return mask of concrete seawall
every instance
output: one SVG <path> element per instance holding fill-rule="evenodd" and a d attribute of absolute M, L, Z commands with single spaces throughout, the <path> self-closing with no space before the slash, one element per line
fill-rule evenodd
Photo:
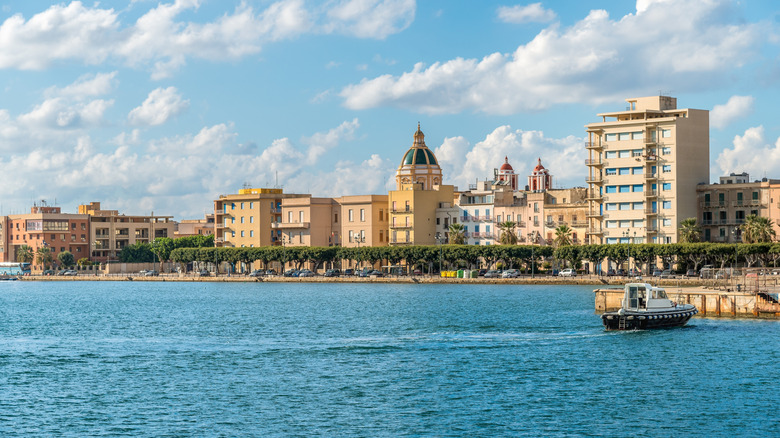
<path fill-rule="evenodd" d="M 696 287 L 685 287 L 681 288 L 667 288 L 666 292 L 670 299 L 680 304 L 694 304 L 699 311 L 698 317 L 753 317 L 775 319 L 780 319 L 780 305 L 769 296 L 761 293 L 749 292 L 721 291 Z M 614 311 L 620 308 L 624 292 L 623 288 L 595 289 L 595 309 L 598 314 L 607 311 Z"/>

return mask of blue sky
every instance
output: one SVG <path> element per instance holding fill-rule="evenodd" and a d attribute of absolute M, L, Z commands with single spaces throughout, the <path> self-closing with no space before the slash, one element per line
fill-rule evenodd
<path fill-rule="evenodd" d="M 432 0 L 227 1 L 205 0 L 134 1 L 56 3 L 37 1 L 0 3 L 0 169 L 3 176 L 2 214 L 27 212 L 31 203 L 44 199 L 74 213 L 78 204 L 93 201 L 128 214 L 168 214 L 180 219 L 202 217 L 219 194 L 234 193 L 246 183 L 254 187 L 281 185 L 286 191 L 324 196 L 386 192 L 419 121 L 445 172 L 445 183 L 462 186 L 491 176 L 506 155 L 521 177 L 529 174 L 539 156 L 559 187 L 584 186 L 584 125 L 597 120 L 596 113 L 624 109 L 624 98 L 666 94 L 678 97 L 678 106 L 711 110 L 711 182 L 726 173 L 748 171 L 753 178 L 780 178 L 780 123 L 776 115 L 780 74 L 779 8 L 771 1 L 681 0 L 512 2 Z"/>

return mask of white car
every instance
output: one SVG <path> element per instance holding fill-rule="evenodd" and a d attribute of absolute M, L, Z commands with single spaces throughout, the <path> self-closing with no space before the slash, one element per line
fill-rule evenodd
<path fill-rule="evenodd" d="M 560 271 L 559 276 L 562 277 L 576 277 L 577 275 L 576 271 L 573 269 L 570 268 Z"/>
<path fill-rule="evenodd" d="M 515 278 L 519 276 L 519 271 L 518 271 L 514 269 L 509 269 L 505 271 L 501 274 L 502 279 L 503 278 Z"/>

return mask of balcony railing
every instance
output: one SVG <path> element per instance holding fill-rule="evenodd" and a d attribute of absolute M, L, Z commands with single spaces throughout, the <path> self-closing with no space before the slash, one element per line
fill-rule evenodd
<path fill-rule="evenodd" d="M 596 235 L 600 235 L 603 234 L 603 230 L 602 229 L 594 228 L 589 228 L 586 232 L 586 234 Z"/>
<path fill-rule="evenodd" d="M 602 149 L 607 146 L 606 144 L 597 142 L 585 142 L 585 145 L 586 149 Z"/>
<path fill-rule="evenodd" d="M 721 208 L 726 206 L 726 201 L 702 201 L 700 205 L 704 208 Z"/>
<path fill-rule="evenodd" d="M 587 190 L 586 193 L 586 199 L 590 200 L 594 200 L 601 199 L 602 195 L 599 191 L 595 190 Z"/>
<path fill-rule="evenodd" d="M 645 214 L 648 215 L 657 215 L 658 213 L 657 208 L 653 208 L 650 207 L 646 208 L 645 209 Z"/>
<path fill-rule="evenodd" d="M 651 189 L 645 191 L 645 196 L 648 197 L 657 197 L 658 195 L 658 191 L 656 190 Z"/>
<path fill-rule="evenodd" d="M 593 176 L 588 176 L 586 179 L 586 183 L 591 184 L 600 184 L 604 181 L 603 180 L 601 175 L 591 175 Z"/>
<path fill-rule="evenodd" d="M 586 159 L 584 163 L 588 166 L 600 166 L 604 163 L 599 159 Z"/>
<path fill-rule="evenodd" d="M 410 223 L 395 224 L 391 224 L 390 227 L 392 229 L 398 229 L 413 228 L 413 222 L 408 222 Z"/>
<path fill-rule="evenodd" d="M 657 173 L 656 173 L 649 172 L 644 174 L 646 180 L 656 180 L 657 178 Z"/>
<path fill-rule="evenodd" d="M 732 206 L 738 207 L 745 206 L 761 206 L 761 201 L 756 199 L 750 199 L 748 200 L 740 200 L 732 201 Z"/>
<path fill-rule="evenodd" d="M 271 229 L 306 229 L 310 228 L 310 222 L 295 222 L 289 223 L 279 222 L 275 222 L 271 224 Z"/>

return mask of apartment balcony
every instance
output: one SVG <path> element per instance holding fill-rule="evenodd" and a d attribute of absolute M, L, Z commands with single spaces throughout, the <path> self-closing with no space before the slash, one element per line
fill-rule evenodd
<path fill-rule="evenodd" d="M 657 180 L 657 173 L 653 173 L 649 172 L 644 174 L 645 178 L 646 181 Z"/>
<path fill-rule="evenodd" d="M 603 215 L 601 213 L 595 212 L 589 212 L 585 214 L 587 218 L 594 218 L 603 219 Z"/>
<path fill-rule="evenodd" d="M 402 214 L 413 213 L 413 209 L 411 207 L 407 207 L 404 209 L 394 209 L 390 210 L 390 213 L 393 214 Z"/>
<path fill-rule="evenodd" d="M 725 208 L 726 206 L 726 202 L 724 201 L 703 201 L 700 203 L 700 207 L 705 208 Z"/>
<path fill-rule="evenodd" d="M 467 237 L 478 238 L 494 238 L 494 234 L 487 232 L 472 232 L 466 234 L 470 235 Z"/>
<path fill-rule="evenodd" d="M 645 191 L 645 197 L 648 198 L 657 198 L 658 194 L 658 192 L 659 191 L 650 189 Z"/>
<path fill-rule="evenodd" d="M 585 163 L 587 166 L 594 166 L 598 167 L 603 165 L 603 162 L 599 159 L 587 159 L 586 158 Z"/>
<path fill-rule="evenodd" d="M 650 132 L 645 132 L 643 136 L 643 141 L 645 145 L 649 145 L 656 144 L 657 140 L 652 136 Z"/>
<path fill-rule="evenodd" d="M 586 232 L 586 234 L 591 235 L 603 235 L 603 230 L 601 229 L 593 228 L 589 228 Z"/>
<path fill-rule="evenodd" d="M 602 199 L 602 195 L 599 191 L 595 190 L 589 190 L 587 191 L 586 192 L 586 200 L 591 201 L 596 201 Z"/>
<path fill-rule="evenodd" d="M 587 221 L 574 221 L 569 225 L 573 228 L 580 228 L 585 227 L 589 224 L 588 223 Z"/>
<path fill-rule="evenodd" d="M 659 161 L 657 155 L 653 154 L 647 154 L 642 157 L 645 159 L 645 162 L 651 163 Z"/>
<path fill-rule="evenodd" d="M 647 234 L 657 234 L 658 232 L 659 231 L 657 227 L 646 227 L 645 230 Z"/>
<path fill-rule="evenodd" d="M 412 245 L 415 243 L 412 241 L 408 241 L 401 239 L 395 239 L 391 238 L 389 242 L 390 244 L 397 245 Z"/>
<path fill-rule="evenodd" d="M 603 180 L 601 175 L 591 175 L 586 178 L 586 183 L 589 184 L 602 184 Z"/>
<path fill-rule="evenodd" d="M 280 208 L 271 208 L 270 211 L 271 214 L 280 214 L 282 213 L 282 209 Z"/>
<path fill-rule="evenodd" d="M 645 208 L 645 214 L 648 215 L 657 215 L 658 213 L 657 208 Z"/>
<path fill-rule="evenodd" d="M 279 222 L 275 222 L 271 224 L 271 229 L 278 229 L 282 230 L 283 229 L 287 230 L 292 229 L 310 229 L 310 222 L 297 222 L 287 223 Z"/>
<path fill-rule="evenodd" d="M 602 143 L 596 142 L 585 142 L 585 145 L 586 149 L 595 150 L 600 150 L 607 146 L 607 145 Z"/>
<path fill-rule="evenodd" d="M 401 224 L 392 224 L 390 225 L 390 229 L 408 229 L 413 228 L 413 223 L 411 222 L 407 223 Z"/>
<path fill-rule="evenodd" d="M 732 201 L 732 206 L 736 207 L 751 206 L 766 207 L 762 204 L 760 200 L 749 199 L 751 200 L 740 200 Z"/>

